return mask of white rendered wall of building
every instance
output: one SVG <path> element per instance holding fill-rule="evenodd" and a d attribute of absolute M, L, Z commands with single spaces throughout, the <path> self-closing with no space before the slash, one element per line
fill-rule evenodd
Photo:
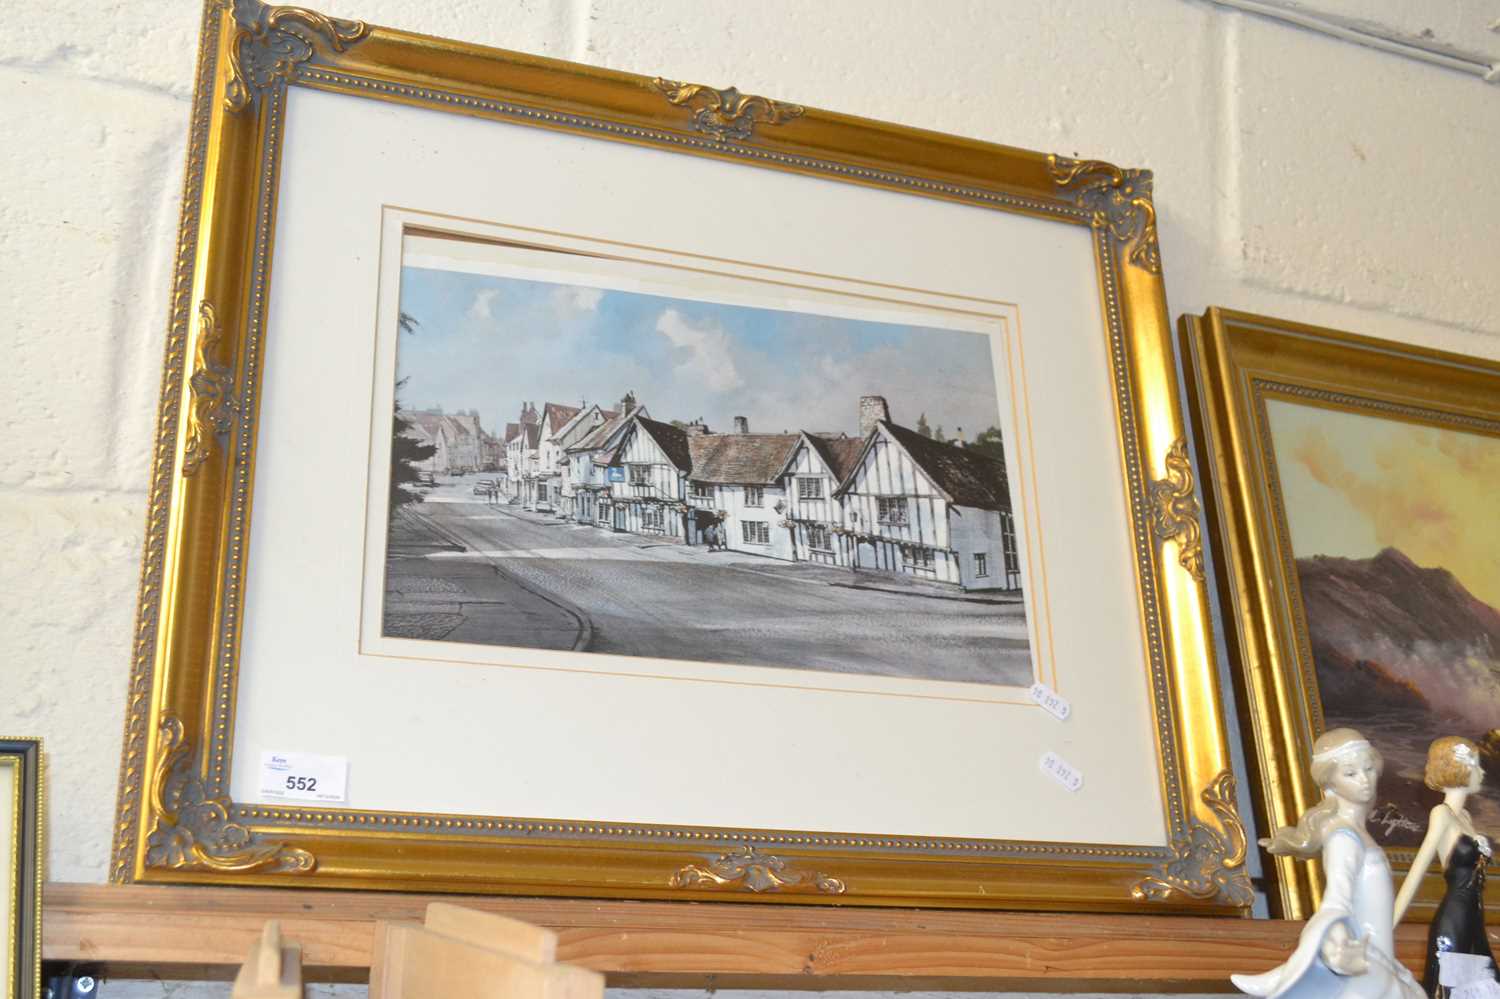
<path fill-rule="evenodd" d="M 317 0 L 327 13 L 625 70 L 705 83 L 1018 146 L 1153 168 L 1168 297 L 1173 316 L 1218 304 L 1488 357 L 1500 357 L 1500 86 L 1194 0 L 819 0 L 509 0 Z M 106 877 L 145 505 L 200 8 L 193 0 L 123 3 L 88 0 L 10 0 L 0 39 L 0 281 L 7 305 L 0 383 L 0 587 L 5 615 L 0 630 L 0 731 L 46 739 L 50 788 L 49 878 L 97 883 Z M 1483 31 L 1496 9 L 1484 0 L 1337 0 L 1324 7 L 1500 56 L 1500 36 Z"/>

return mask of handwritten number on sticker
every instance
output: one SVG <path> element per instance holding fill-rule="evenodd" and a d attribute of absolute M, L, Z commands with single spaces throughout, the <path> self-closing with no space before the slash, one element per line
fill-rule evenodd
<path fill-rule="evenodd" d="M 1054 752 L 1048 752 L 1040 759 L 1040 769 L 1047 774 L 1071 792 L 1077 792 L 1083 785 L 1083 776 L 1081 772 L 1064 761 Z"/>
<path fill-rule="evenodd" d="M 1045 684 L 1039 681 L 1032 684 L 1029 690 L 1029 694 L 1034 701 L 1059 720 L 1066 720 L 1071 712 L 1071 707 L 1068 701 Z"/>

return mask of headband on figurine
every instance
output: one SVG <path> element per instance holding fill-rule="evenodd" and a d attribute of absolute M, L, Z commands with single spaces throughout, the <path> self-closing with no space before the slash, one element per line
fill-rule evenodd
<path fill-rule="evenodd" d="M 1370 743 L 1362 738 L 1346 742 L 1338 746 L 1313 754 L 1312 763 L 1320 763 L 1332 760 L 1339 760 L 1360 750 L 1367 750 L 1372 748 Z"/>

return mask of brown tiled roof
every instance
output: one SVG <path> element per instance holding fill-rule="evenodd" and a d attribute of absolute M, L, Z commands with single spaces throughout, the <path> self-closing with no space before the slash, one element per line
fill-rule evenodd
<path fill-rule="evenodd" d="M 681 471 L 690 471 L 692 467 L 691 456 L 688 443 L 689 438 L 686 432 L 669 424 L 643 417 L 637 417 L 637 422 L 654 440 L 676 467 Z"/>
<path fill-rule="evenodd" d="M 577 418 L 565 427 L 563 431 L 553 434 L 552 441 L 565 449 L 584 437 L 591 431 L 591 427 L 586 416 L 581 418 Z"/>
<path fill-rule="evenodd" d="M 789 460 L 800 439 L 798 434 L 706 434 L 687 438 L 691 460 L 691 478 L 696 481 L 715 483 L 767 484 L 773 482 Z"/>
<path fill-rule="evenodd" d="M 505 427 L 504 440 L 508 442 L 516 438 L 520 430 L 521 424 L 513 422 L 508 422 Z"/>
<path fill-rule="evenodd" d="M 571 420 L 580 413 L 580 408 L 547 402 L 544 406 L 543 418 L 548 424 L 552 433 L 556 434 Z"/>
<path fill-rule="evenodd" d="M 569 451 L 591 451 L 602 447 L 613 433 L 618 430 L 625 420 L 617 413 L 612 415 L 606 411 L 606 421 L 586 435 L 566 448 Z"/>
<path fill-rule="evenodd" d="M 540 442 L 541 428 L 539 424 L 528 423 L 523 425 L 524 435 L 523 447 L 530 449 L 534 449 L 538 447 Z"/>
<path fill-rule="evenodd" d="M 865 442 L 863 438 L 845 436 L 833 436 L 809 434 L 808 437 L 824 462 L 839 482 L 844 480 L 857 463 Z"/>
<path fill-rule="evenodd" d="M 906 450 L 913 460 L 955 504 L 993 510 L 1010 510 L 1010 503 L 1005 466 L 975 450 L 930 439 L 911 429 L 883 421 L 881 425 Z"/>

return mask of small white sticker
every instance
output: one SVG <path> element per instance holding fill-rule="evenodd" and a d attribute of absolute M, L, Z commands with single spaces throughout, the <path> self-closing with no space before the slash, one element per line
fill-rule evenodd
<path fill-rule="evenodd" d="M 347 758 L 304 753 L 277 752 L 264 752 L 260 773 L 260 798 L 281 801 L 312 801 L 324 803 L 346 802 Z"/>
<path fill-rule="evenodd" d="M 1031 685 L 1029 692 L 1032 699 L 1059 720 L 1066 720 L 1071 712 L 1071 707 L 1068 701 L 1045 684 L 1039 681 Z"/>
<path fill-rule="evenodd" d="M 1056 753 L 1048 751 L 1041 759 L 1039 768 L 1072 792 L 1078 791 L 1083 786 L 1083 776 L 1081 772 L 1064 761 Z"/>

